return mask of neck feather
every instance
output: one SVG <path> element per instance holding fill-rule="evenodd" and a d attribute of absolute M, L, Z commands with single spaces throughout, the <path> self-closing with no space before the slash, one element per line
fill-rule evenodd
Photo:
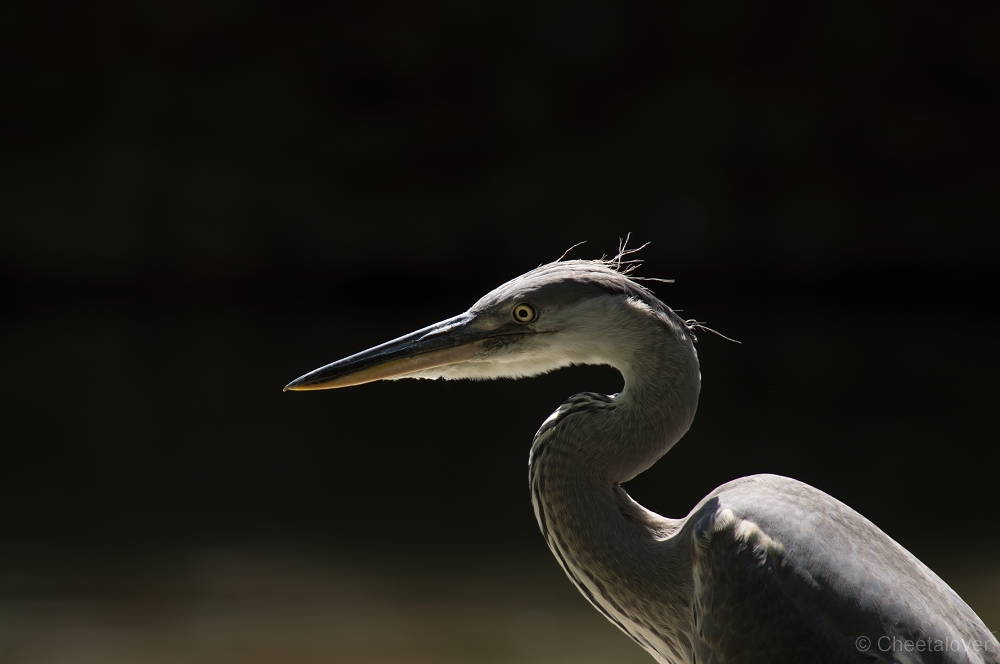
<path fill-rule="evenodd" d="M 544 445 L 560 449 L 565 455 L 561 463 L 574 467 L 583 475 L 611 485 L 625 482 L 647 469 L 673 446 L 688 431 L 696 411 L 700 389 L 700 372 L 692 338 L 681 320 L 674 313 L 654 311 L 641 303 L 632 303 L 614 319 L 624 321 L 621 328 L 606 334 L 599 362 L 612 365 L 622 373 L 626 383 L 620 394 L 609 396 L 585 393 L 570 398 L 542 425 L 532 450 L 532 464 L 542 461 L 535 448 Z"/>
<path fill-rule="evenodd" d="M 685 623 L 684 599 L 690 577 L 674 563 L 685 558 L 679 550 L 688 544 L 672 537 L 682 523 L 652 513 L 631 500 L 619 485 L 648 468 L 677 442 L 690 426 L 697 404 L 700 381 L 697 359 L 689 333 L 678 318 L 657 313 L 629 321 L 634 329 L 618 338 L 641 339 L 642 343 L 623 343 L 607 362 L 619 368 L 626 382 L 620 395 L 578 394 L 568 400 L 543 424 L 532 447 L 529 468 L 531 498 L 540 527 L 550 547 L 571 580 L 602 613 L 646 649 L 655 652 L 666 643 L 677 643 L 685 637 L 678 633 L 649 634 L 638 626 L 629 607 L 649 600 L 652 591 L 661 611 L 678 610 L 673 624 L 682 630 Z M 667 582 L 649 589 L 650 577 Z"/>

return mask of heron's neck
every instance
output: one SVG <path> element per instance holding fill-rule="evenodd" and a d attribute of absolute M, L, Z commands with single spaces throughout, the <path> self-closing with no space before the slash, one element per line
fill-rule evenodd
<path fill-rule="evenodd" d="M 677 317 L 636 310 L 630 312 L 622 329 L 612 331 L 605 345 L 605 361 L 618 369 L 626 381 L 621 394 L 608 397 L 587 393 L 576 395 L 563 404 L 545 423 L 536 438 L 531 457 L 531 465 L 557 463 L 563 468 L 610 486 L 628 481 L 651 466 L 685 434 L 694 418 L 700 390 L 700 373 L 697 357 L 690 334 Z M 539 454 L 543 447 L 551 448 L 548 455 Z"/>
<path fill-rule="evenodd" d="M 621 338 L 643 340 L 639 343 L 621 345 L 615 364 L 627 380 L 622 393 L 611 397 L 585 393 L 572 397 L 543 424 L 532 447 L 529 474 L 532 501 L 543 535 L 569 577 L 598 609 L 652 653 L 656 650 L 630 622 L 628 606 L 654 592 L 663 610 L 677 609 L 678 630 L 684 627 L 685 571 L 672 564 L 684 558 L 675 550 L 685 544 L 671 537 L 681 524 L 648 511 L 630 499 L 619 485 L 648 468 L 688 431 L 697 403 L 700 381 L 697 359 L 689 334 L 679 321 L 656 318 L 632 323 L 642 331 L 628 330 Z M 668 581 L 653 591 L 647 588 L 650 577 Z M 669 641 L 673 636 L 662 634 L 655 638 Z"/>

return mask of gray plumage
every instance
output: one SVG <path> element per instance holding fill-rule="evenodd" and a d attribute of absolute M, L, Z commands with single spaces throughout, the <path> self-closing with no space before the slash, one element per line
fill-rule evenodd
<path fill-rule="evenodd" d="M 717 488 L 682 519 L 667 519 L 636 504 L 619 485 L 651 466 L 683 436 L 693 420 L 700 390 L 698 360 L 689 326 L 651 293 L 619 270 L 621 261 L 557 261 L 520 276 L 486 295 L 466 313 L 316 370 L 294 381 L 286 389 L 323 389 L 393 378 L 489 378 L 530 376 L 572 364 L 608 364 L 620 370 L 626 383 L 620 395 L 577 394 L 546 419 L 534 440 L 529 459 L 529 485 L 535 514 L 549 547 L 572 582 L 599 611 L 659 661 L 673 663 L 878 662 L 1000 664 L 1000 644 L 962 599 L 927 567 L 861 515 L 821 491 L 792 479 L 771 475 L 748 476 Z"/>

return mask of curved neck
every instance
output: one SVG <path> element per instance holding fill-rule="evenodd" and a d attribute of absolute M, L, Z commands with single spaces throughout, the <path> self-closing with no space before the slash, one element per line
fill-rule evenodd
<path fill-rule="evenodd" d="M 625 376 L 625 387 L 620 395 L 578 394 L 567 401 L 542 426 L 535 438 L 529 463 L 529 481 L 536 517 L 548 544 L 574 585 L 610 620 L 651 653 L 663 652 L 685 638 L 675 633 L 651 632 L 638 627 L 631 608 L 655 595 L 661 610 L 677 612 L 671 624 L 683 630 L 691 612 L 684 613 L 689 576 L 681 563 L 686 542 L 672 537 L 682 523 L 661 517 L 637 505 L 618 485 L 648 468 L 687 432 L 696 409 L 700 384 L 698 364 L 690 335 L 678 319 L 657 315 L 631 321 L 631 332 L 640 327 L 640 334 L 620 334 L 619 339 L 642 339 L 642 343 L 619 343 L 613 363 Z M 650 589 L 649 578 L 665 581 Z"/>
<path fill-rule="evenodd" d="M 700 370 L 692 338 L 683 323 L 674 315 L 637 308 L 629 311 L 622 328 L 606 336 L 609 340 L 602 359 L 619 370 L 626 381 L 621 394 L 608 397 L 587 393 L 574 396 L 561 406 L 543 425 L 532 448 L 531 463 L 542 462 L 537 449 L 542 444 L 561 449 L 560 465 L 573 467 L 583 475 L 607 484 L 618 484 L 629 480 L 650 467 L 686 433 L 695 415 L 700 389 Z"/>

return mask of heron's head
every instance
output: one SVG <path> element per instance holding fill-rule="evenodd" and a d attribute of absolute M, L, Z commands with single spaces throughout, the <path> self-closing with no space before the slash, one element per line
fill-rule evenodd
<path fill-rule="evenodd" d="M 487 294 L 466 312 L 313 371 L 291 382 L 285 390 L 306 390 L 344 387 L 378 380 L 408 378 L 483 379 L 532 376 L 572 364 L 608 364 L 624 370 L 635 349 L 648 345 L 650 336 L 673 338 L 687 346 L 690 342 L 685 324 L 650 292 L 605 261 L 574 261 L 549 263 L 516 278 Z"/>

